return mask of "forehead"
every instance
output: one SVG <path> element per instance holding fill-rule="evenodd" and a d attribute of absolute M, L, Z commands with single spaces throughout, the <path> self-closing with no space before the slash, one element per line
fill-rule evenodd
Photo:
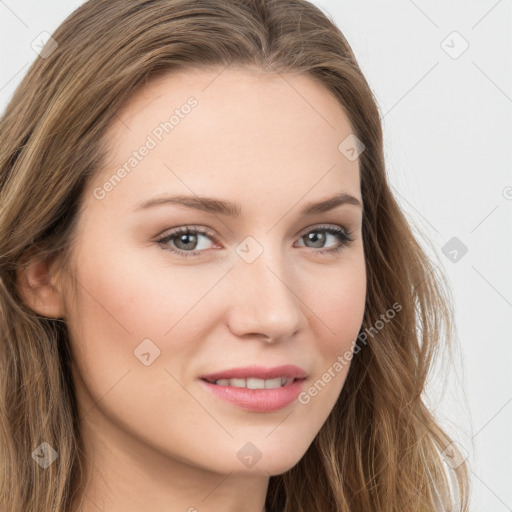
<path fill-rule="evenodd" d="M 313 189 L 319 189 L 315 197 L 339 188 L 360 198 L 358 162 L 348 160 L 337 147 L 353 130 L 340 103 L 325 87 L 306 75 L 270 73 L 244 68 L 212 68 L 175 71 L 151 80 L 121 108 L 105 134 L 109 154 L 108 163 L 94 182 L 95 188 L 111 181 L 108 194 L 110 202 L 115 196 L 133 204 L 148 196 L 169 191 L 210 196 L 235 194 L 248 200 L 262 194 L 270 201 L 268 188 L 287 190 L 296 201 Z"/>

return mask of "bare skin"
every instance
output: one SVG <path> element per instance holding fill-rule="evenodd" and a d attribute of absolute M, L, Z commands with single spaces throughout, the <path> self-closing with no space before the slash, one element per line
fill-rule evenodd
<path fill-rule="evenodd" d="M 24 296 L 33 309 L 46 316 L 65 319 L 69 328 L 81 429 L 86 455 L 87 478 L 73 504 L 73 512 L 195 512 L 262 512 L 270 476 L 285 472 L 300 460 L 329 415 L 341 391 L 350 364 L 346 364 L 306 405 L 296 400 L 275 412 L 253 412 L 218 398 L 206 388 L 199 377 L 215 371 L 255 364 L 269 367 L 293 363 L 308 373 L 302 389 L 307 390 L 352 346 L 363 321 L 366 287 L 361 207 L 345 203 L 325 212 L 301 217 L 300 211 L 307 203 L 323 201 L 343 191 L 361 201 L 358 161 L 349 161 L 337 147 L 353 131 L 339 103 L 329 92 L 306 76 L 263 74 L 248 69 L 221 69 L 177 72 L 151 81 L 127 103 L 107 132 L 112 154 L 108 165 L 88 188 L 78 228 L 78 243 L 72 254 L 72 269 L 60 269 L 59 261 L 34 263 L 22 280 Z M 179 194 L 215 198 L 240 204 L 240 215 L 233 217 L 169 203 L 137 211 L 139 203 L 158 196 Z M 151 134 L 157 143 L 121 181 L 110 187 L 105 184 Z M 153 131 L 193 95 L 197 103 L 160 142 Z M 213 236 L 198 234 L 184 243 L 182 234 L 161 245 L 156 241 L 180 226 L 206 228 Z M 238 456 L 249 441 L 262 456 L 250 467 Z M 324 229 L 339 226 L 355 239 L 344 247 L 340 237 Z M 148 340 L 142 359 L 134 354 L 143 341 Z M 200 253 L 186 258 L 170 250 Z"/>

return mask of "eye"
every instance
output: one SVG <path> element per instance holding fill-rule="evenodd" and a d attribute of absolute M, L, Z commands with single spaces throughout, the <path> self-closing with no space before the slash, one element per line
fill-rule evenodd
<path fill-rule="evenodd" d="M 216 241 L 215 237 L 209 230 L 202 228 L 200 229 L 189 226 L 184 226 L 174 230 L 163 238 L 156 240 L 158 244 L 162 245 L 164 249 L 178 254 L 185 257 L 198 255 L 198 249 L 204 249 L 204 243 L 200 242 L 201 237 L 208 238 L 208 237 Z M 168 243 L 172 241 L 175 247 L 170 247 Z"/>
<path fill-rule="evenodd" d="M 327 253 L 335 255 L 341 252 L 346 247 L 350 246 L 354 239 L 351 233 L 345 228 L 340 226 L 332 225 L 330 226 L 318 226 L 313 229 L 310 229 L 306 234 L 301 236 L 300 239 L 304 239 L 309 243 L 313 243 L 315 248 L 320 248 L 322 249 L 314 252 L 322 254 Z M 330 237 L 338 240 L 338 244 L 330 248 L 324 248 L 323 246 Z"/>
<path fill-rule="evenodd" d="M 183 257 L 198 256 L 208 248 L 208 242 L 201 242 L 201 238 L 210 239 L 215 242 L 218 242 L 215 236 L 209 229 L 190 226 L 184 226 L 175 229 L 156 241 L 164 249 Z M 300 240 L 305 239 L 308 244 L 313 244 L 313 248 L 315 253 L 323 254 L 326 253 L 334 255 L 342 251 L 342 249 L 350 245 L 354 240 L 351 233 L 343 227 L 334 225 L 327 226 L 318 226 L 308 231 L 300 237 Z M 329 237 L 337 239 L 338 243 L 333 247 L 324 248 L 324 244 L 329 241 Z"/>

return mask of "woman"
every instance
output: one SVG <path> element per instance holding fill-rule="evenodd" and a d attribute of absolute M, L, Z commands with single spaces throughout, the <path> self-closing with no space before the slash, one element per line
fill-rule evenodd
<path fill-rule="evenodd" d="M 92 0 L 81 6 L 57 29 L 17 89 L 0 122 L 0 267 L 2 450 L 0 509 L 14 511 L 286 511 L 322 511 L 467 510 L 467 469 L 459 451 L 426 408 L 422 396 L 428 371 L 444 335 L 452 331 L 448 297 L 391 193 L 386 179 L 380 120 L 375 100 L 342 33 L 320 10 L 304 0 Z"/>

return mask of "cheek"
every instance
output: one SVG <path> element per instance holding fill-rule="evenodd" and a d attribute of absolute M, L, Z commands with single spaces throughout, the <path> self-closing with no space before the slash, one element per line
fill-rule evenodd
<path fill-rule="evenodd" d="M 316 333 L 323 342 L 324 354 L 332 359 L 333 355 L 341 350 L 345 351 L 356 338 L 362 323 L 364 316 L 366 297 L 366 271 L 363 250 L 358 250 L 351 254 L 351 258 L 337 267 L 333 267 L 331 272 L 324 272 L 310 278 L 305 285 L 304 296 L 309 298 L 307 304 L 315 314 Z M 327 334 L 320 337 L 319 332 Z"/>
<path fill-rule="evenodd" d="M 193 435 L 195 427 L 194 418 L 202 411 L 177 382 L 184 382 L 192 352 L 199 350 L 199 344 L 194 342 L 196 325 L 200 325 L 199 313 L 204 322 L 204 311 L 193 307 L 211 286 L 211 280 L 192 289 L 182 270 L 157 268 L 122 251 L 102 250 L 89 246 L 82 251 L 79 270 L 75 274 L 78 282 L 76 303 L 69 300 L 68 324 L 74 365 L 76 370 L 77 390 L 84 414 L 101 412 L 139 437 L 147 436 L 148 444 L 174 436 L 182 430 L 188 435 Z M 183 411 L 181 423 L 176 424 L 174 410 Z M 148 418 L 155 423 L 148 428 Z M 188 418 L 187 412 L 195 414 Z"/>
<path fill-rule="evenodd" d="M 315 381 L 310 382 L 298 402 L 305 405 L 311 415 L 319 418 L 318 426 L 327 418 L 341 391 L 351 364 L 355 342 L 363 322 L 366 298 L 366 279 L 365 262 L 360 252 L 360 257 L 356 257 L 345 265 L 341 265 L 327 278 L 322 279 L 322 293 L 318 293 L 320 283 L 318 279 L 309 283 L 311 287 L 310 294 L 305 290 L 305 296 L 310 297 L 308 305 L 315 313 L 310 321 L 311 330 L 316 334 L 315 341 L 320 363 L 316 369 Z"/>
<path fill-rule="evenodd" d="M 89 235 L 89 243 L 81 248 L 77 261 L 81 262 L 74 274 L 77 280 L 77 298 L 67 304 L 68 323 L 75 362 L 92 393 L 97 394 L 98 399 L 127 372 L 131 371 L 130 380 L 140 376 L 144 389 L 156 388 L 172 379 L 164 372 L 164 368 L 171 368 L 176 378 L 182 382 L 187 369 L 187 362 L 200 350 L 212 317 L 212 300 L 202 300 L 215 283 L 226 273 L 221 269 L 199 271 L 189 267 L 167 264 L 160 248 L 148 249 L 145 254 L 124 248 L 121 243 L 113 241 L 108 246 L 107 237 L 101 242 Z"/>
<path fill-rule="evenodd" d="M 170 334 L 191 311 L 195 309 L 214 282 L 222 276 L 223 270 L 206 273 L 202 277 L 200 271 L 166 262 L 162 249 L 155 247 L 143 251 L 123 248 L 122 243 L 115 247 L 113 242 L 110 247 L 103 244 L 100 248 L 90 244 L 81 251 L 81 262 L 77 277 L 79 282 L 78 291 L 79 308 L 75 313 L 80 315 L 79 321 L 82 328 L 89 332 L 102 333 L 120 348 L 126 348 L 127 339 L 130 346 L 145 338 L 152 337 L 162 339 L 165 335 L 169 340 Z"/>

